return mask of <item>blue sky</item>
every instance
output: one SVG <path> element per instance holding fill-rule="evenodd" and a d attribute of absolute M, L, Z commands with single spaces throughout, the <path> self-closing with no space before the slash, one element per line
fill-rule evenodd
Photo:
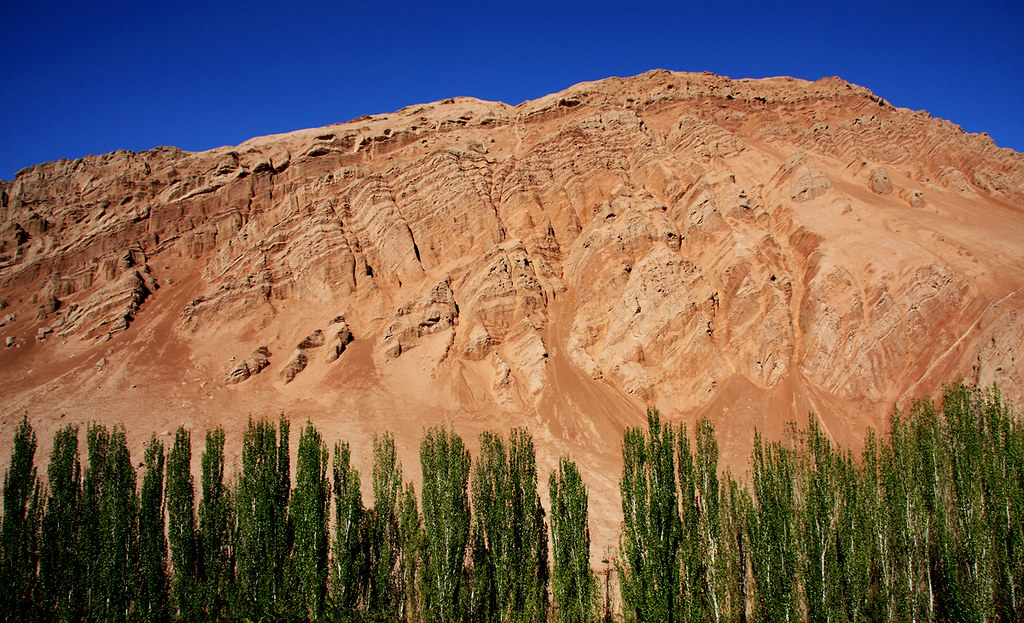
<path fill-rule="evenodd" d="M 637 74 L 652 68 L 712 72 L 736 78 L 787 75 L 808 79 L 835 75 L 868 88 L 898 106 L 924 110 L 957 123 L 972 132 L 988 132 L 998 145 L 1024 151 L 1024 2 L 846 2 L 831 8 L 825 2 L 688 3 L 684 1 L 637 4 L 599 0 L 581 4 L 553 2 L 389 3 L 221 1 L 65 2 L 0 2 L 0 58 L 5 88 L 0 93 L 0 178 L 11 180 L 18 169 L 43 161 L 125 149 L 139 151 L 163 144 L 196 151 L 241 142 L 254 136 L 314 127 L 462 94 L 516 104 L 588 80 Z"/>

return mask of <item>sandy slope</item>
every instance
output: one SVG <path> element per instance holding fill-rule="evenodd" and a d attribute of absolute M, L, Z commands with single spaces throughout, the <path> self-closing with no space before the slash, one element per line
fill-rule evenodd
<path fill-rule="evenodd" d="M 418 444 L 424 428 L 444 422 L 459 431 L 474 450 L 479 431 L 527 426 L 536 437 L 542 480 L 566 452 L 581 463 L 594 496 L 596 556 L 617 539 L 620 435 L 626 426 L 642 424 L 645 405 L 656 405 L 672 421 L 690 425 L 702 416 L 715 421 L 727 466 L 742 472 L 755 427 L 774 437 L 813 410 L 836 442 L 856 447 L 868 426 L 883 427 L 894 403 L 931 394 L 946 380 L 998 381 L 1010 399 L 1021 399 L 1024 290 L 1024 156 L 927 114 L 892 107 L 866 90 L 832 78 L 811 83 L 787 78 L 733 81 L 716 75 L 655 72 L 585 84 L 517 106 L 460 98 L 193 154 L 165 148 L 37 165 L 0 184 L 0 338 L 13 337 L 16 345 L 0 349 L 0 465 L 6 462 L 14 422 L 27 412 L 47 453 L 51 433 L 66 422 L 125 422 L 134 448 L 185 423 L 198 444 L 206 427 L 224 425 L 235 456 L 248 417 L 288 416 L 296 446 L 299 426 L 309 417 L 331 441 L 350 440 L 359 465 L 367 470 L 373 434 L 395 432 L 408 478 L 418 478 Z M 269 366 L 249 376 L 230 374 L 260 346 L 269 349 Z M 337 358 L 339 330 L 344 326 L 354 337 Z"/>

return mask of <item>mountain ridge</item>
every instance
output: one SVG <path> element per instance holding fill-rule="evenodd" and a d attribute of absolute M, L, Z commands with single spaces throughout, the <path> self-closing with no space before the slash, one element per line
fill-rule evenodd
<path fill-rule="evenodd" d="M 528 426 L 536 437 L 542 474 L 564 453 L 576 454 L 596 495 L 615 496 L 622 428 L 642 424 L 645 405 L 656 405 L 670 421 L 715 420 L 726 465 L 743 470 L 755 426 L 770 436 L 783 434 L 786 421 L 815 412 L 833 441 L 856 448 L 868 426 L 883 429 L 893 405 L 937 392 L 942 382 L 958 378 L 1000 386 L 1012 401 L 1022 396 L 1024 213 L 1024 156 L 925 113 L 896 108 L 868 90 L 835 78 L 741 80 L 656 70 L 635 76 L 584 83 L 516 106 L 461 97 L 199 152 L 160 148 L 35 165 L 0 183 L 0 331 L 14 343 L 0 352 L 0 399 L 4 430 L 26 411 L 44 439 L 66 421 L 142 421 L 135 447 L 152 431 L 223 424 L 239 437 L 247 415 L 309 417 L 329 437 L 362 442 L 391 429 L 409 466 L 423 427 L 447 421 L 471 440 L 482 429 Z M 613 542 L 615 516 L 599 518 L 598 538 Z"/>

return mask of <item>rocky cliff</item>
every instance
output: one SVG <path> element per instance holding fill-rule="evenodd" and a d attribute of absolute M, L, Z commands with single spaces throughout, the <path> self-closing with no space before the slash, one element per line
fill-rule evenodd
<path fill-rule="evenodd" d="M 674 422 L 714 419 L 727 463 L 742 470 L 754 427 L 779 435 L 786 421 L 814 411 L 835 441 L 856 447 L 868 426 L 883 428 L 894 403 L 931 394 L 947 379 L 997 383 L 1011 400 L 1024 395 L 1024 156 L 923 112 L 896 108 L 874 94 L 837 78 L 737 80 L 712 75 L 657 72 L 584 84 L 516 106 L 461 97 L 198 153 L 164 147 L 37 165 L 0 184 L 0 365 L 3 457 L 16 419 L 26 411 L 48 445 L 48 435 L 64 422 L 125 421 L 137 441 L 183 422 L 198 430 L 220 423 L 238 438 L 248 416 L 310 418 L 332 439 L 348 439 L 367 456 L 372 434 L 392 430 L 414 475 L 422 429 L 444 421 L 472 440 L 480 430 L 528 426 L 537 439 L 543 476 L 563 452 L 575 454 L 589 474 L 592 490 L 611 507 L 594 538 L 614 542 L 619 443 L 623 427 L 641 423 L 645 405 L 655 405 Z"/>

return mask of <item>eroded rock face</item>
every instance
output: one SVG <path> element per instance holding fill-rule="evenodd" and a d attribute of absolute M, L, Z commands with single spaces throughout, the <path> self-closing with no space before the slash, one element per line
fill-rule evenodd
<path fill-rule="evenodd" d="M 745 403 L 724 388 L 742 384 L 791 405 L 840 413 L 825 425 L 855 432 L 883 423 L 894 401 L 927 393 L 953 377 L 1001 383 L 1009 398 L 1023 397 L 1020 345 L 1024 302 L 1024 156 L 923 113 L 894 108 L 866 90 L 839 80 L 732 80 L 714 75 L 656 72 L 585 84 L 516 107 L 462 97 L 195 154 L 167 148 L 40 164 L 0 184 L 0 288 L 5 308 L 5 335 L 19 335 L 35 356 L 57 358 L 106 340 L 153 355 L 136 366 L 223 367 L 225 349 L 257 352 L 230 370 L 226 383 L 237 383 L 270 366 L 267 346 L 291 354 L 273 376 L 285 382 L 239 385 L 286 406 L 299 386 L 377 397 L 415 387 L 415 399 L 446 414 L 460 409 L 551 418 L 553 435 L 599 437 L 622 426 L 570 425 L 559 408 L 584 422 L 616 400 L 619 411 L 653 404 L 678 417 L 739 412 Z M 22 347 L 1 352 L 0 374 L 11 377 Z M 32 340 L 41 326 L 54 329 L 44 342 Z M 29 381 L 7 391 L 32 392 Z M 23 394 L 1 396 L 10 405 Z"/>
<path fill-rule="evenodd" d="M 440 282 L 429 290 L 424 297 L 406 303 L 396 310 L 394 319 L 383 336 L 382 343 L 385 353 L 390 357 L 397 357 L 415 346 L 419 338 L 452 328 L 456 324 L 458 316 L 458 307 L 455 302 L 454 295 L 447 282 Z"/>
<path fill-rule="evenodd" d="M 232 370 L 225 381 L 226 384 L 236 384 L 246 380 L 252 376 L 259 373 L 270 365 L 269 358 L 271 354 L 270 350 L 265 346 L 260 346 L 246 359 L 238 363 Z"/>

